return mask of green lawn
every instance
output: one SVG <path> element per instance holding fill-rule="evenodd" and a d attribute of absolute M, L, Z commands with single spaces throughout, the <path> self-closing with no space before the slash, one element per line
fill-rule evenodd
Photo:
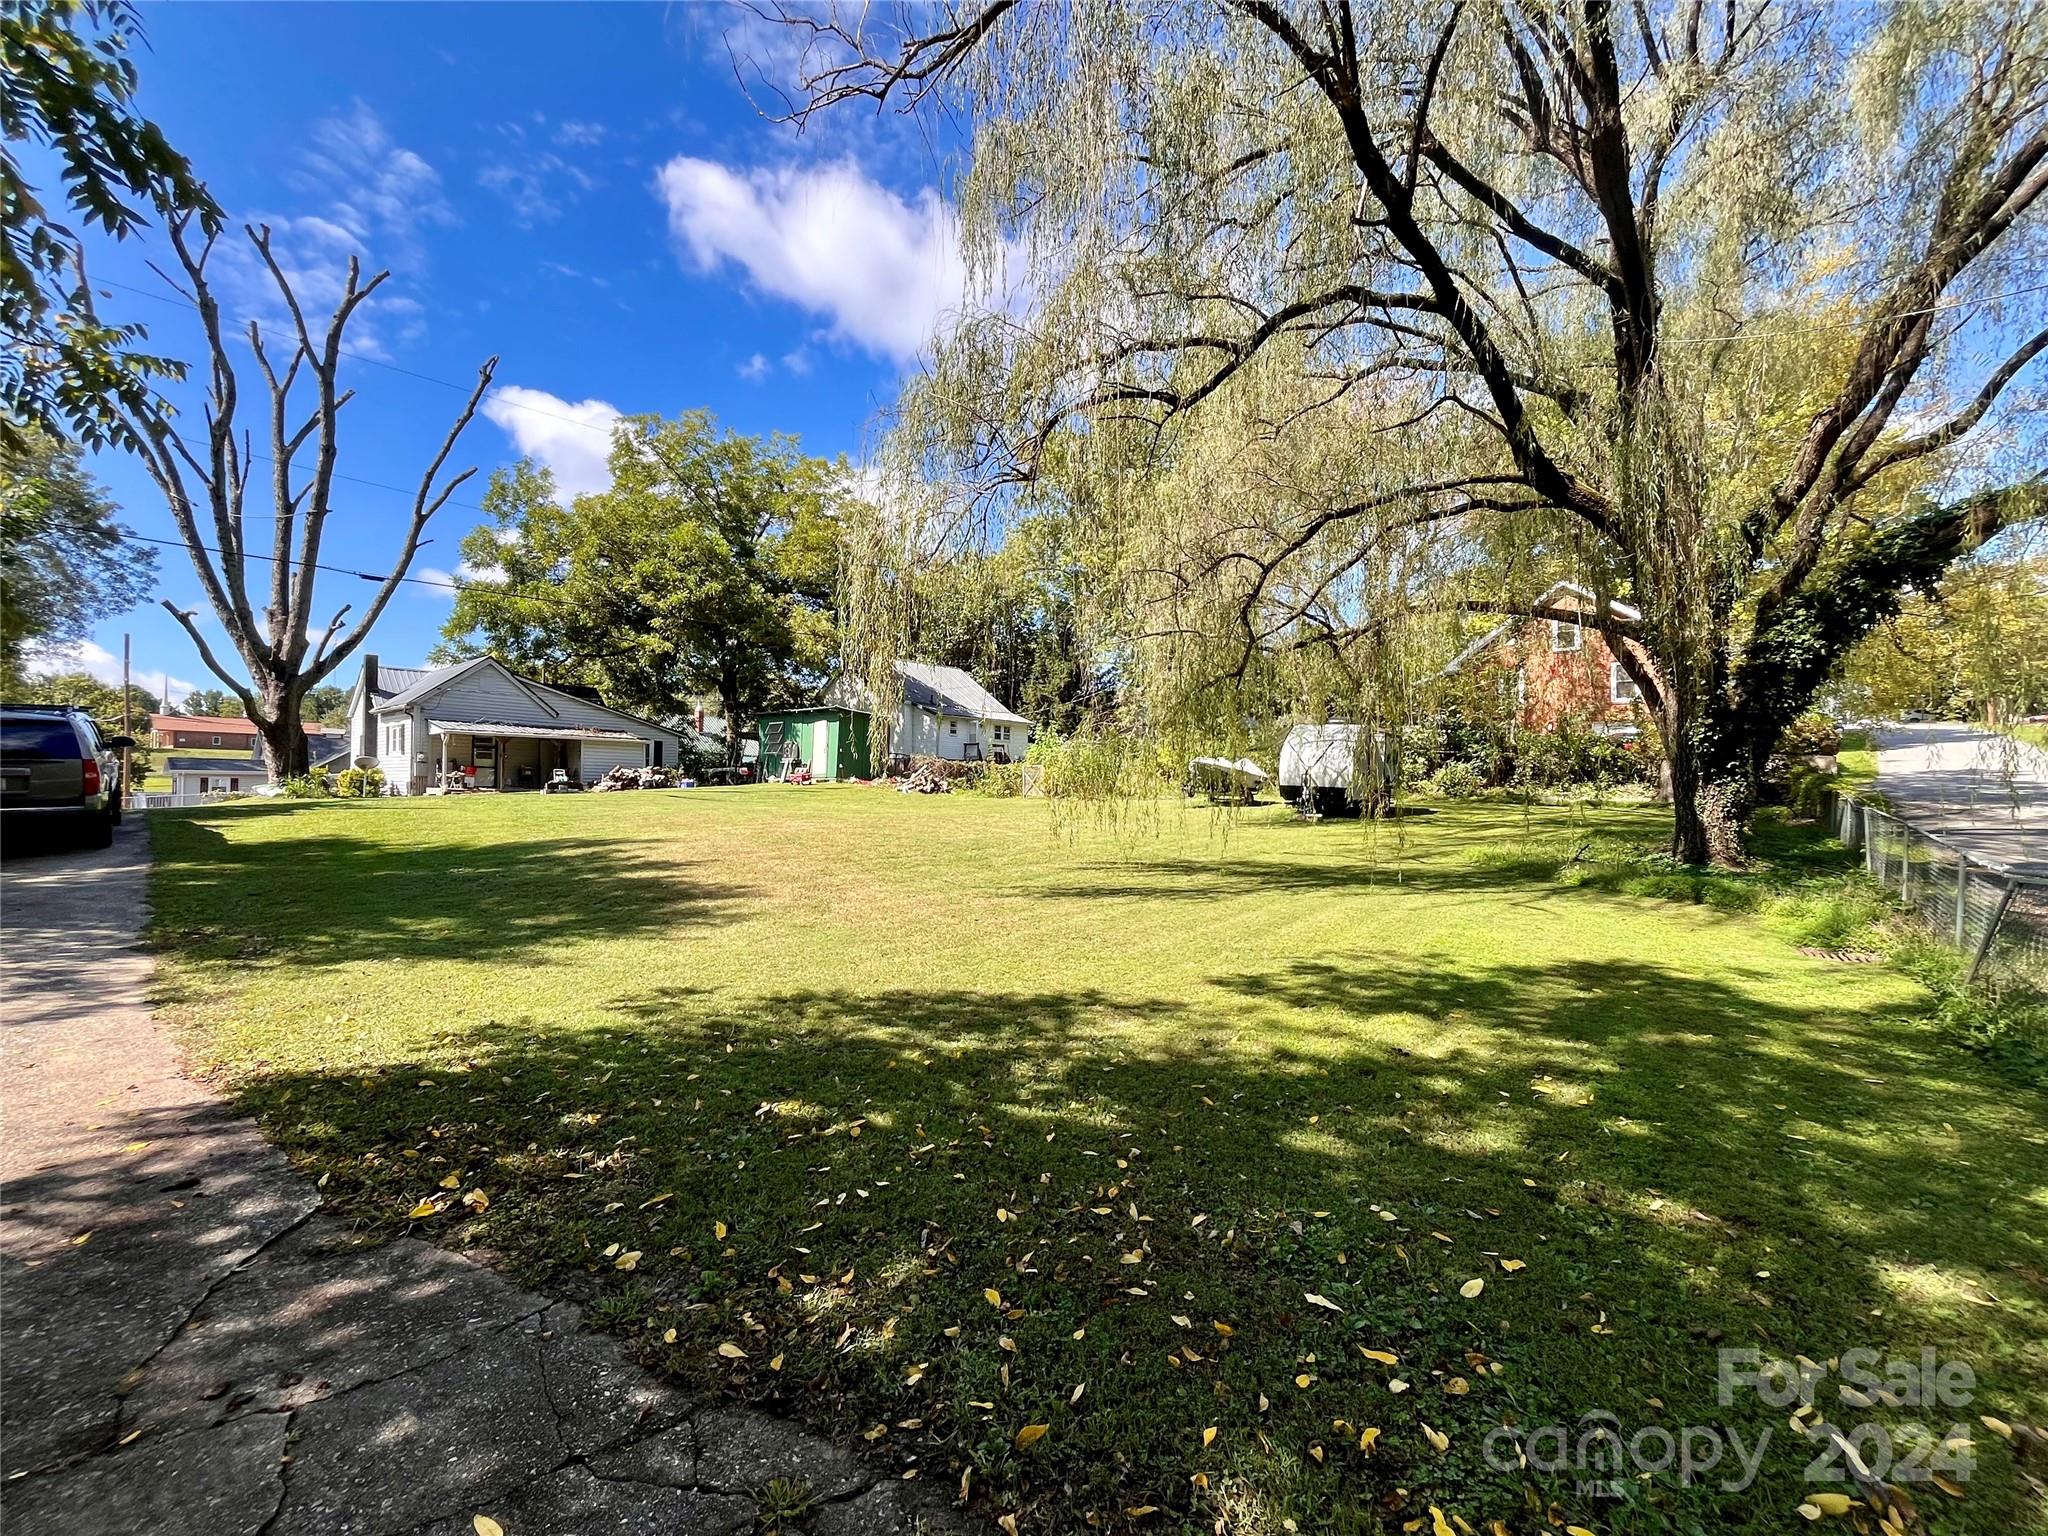
<path fill-rule="evenodd" d="M 1954 1496 L 1917 1484 L 1931 1529 L 2005 1533 L 2037 1521 L 2009 1443 L 1978 1420 L 2048 1421 L 2048 1104 L 1924 1023 L 1928 996 L 1898 972 L 1800 956 L 1780 922 L 1727 910 L 1743 882 L 1646 874 L 1667 900 L 1619 893 L 1588 856 L 1663 840 L 1660 812 L 1449 805 L 1373 827 L 1150 807 L 1120 829 L 1057 823 L 1044 803 L 770 786 L 751 790 L 225 806 L 151 816 L 166 1008 L 338 1206 L 381 1236 L 413 1230 L 585 1299 L 656 1367 L 866 1439 L 867 1455 L 1020 1521 L 1022 1530 L 1432 1531 L 1431 1505 L 1479 1530 L 1575 1524 L 1604 1533 L 1796 1529 L 1812 1447 L 1754 1393 L 1716 1402 L 1716 1345 L 1823 1361 L 1857 1345 L 1967 1361 L 1977 1394 L 1951 1410 L 1820 1405 L 1838 1425 L 1965 1427 L 1977 1464 Z M 1571 1425 L 1599 1409 L 1637 1430 L 1713 1424 L 1772 1438 L 1753 1488 L 1662 1476 L 1618 1481 L 1618 1502 L 1580 1488 L 1575 1473 L 1489 1468 L 1481 1444 L 1494 1426 Z M 1782 830 L 1766 845 L 1793 877 L 1828 873 L 1835 856 Z"/>

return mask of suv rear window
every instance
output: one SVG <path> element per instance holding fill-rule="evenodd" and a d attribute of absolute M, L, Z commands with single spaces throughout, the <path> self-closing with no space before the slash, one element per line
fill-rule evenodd
<path fill-rule="evenodd" d="M 0 720 L 0 758 L 42 760 L 60 759 L 80 760 L 83 754 L 71 724 L 62 718 L 41 719 L 25 717 Z"/>

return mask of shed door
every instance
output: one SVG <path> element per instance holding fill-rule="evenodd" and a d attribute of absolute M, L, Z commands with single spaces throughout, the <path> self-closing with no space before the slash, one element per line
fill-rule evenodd
<path fill-rule="evenodd" d="M 813 722 L 810 762 L 813 778 L 834 778 L 834 766 L 829 759 L 829 722 L 823 718 Z"/>

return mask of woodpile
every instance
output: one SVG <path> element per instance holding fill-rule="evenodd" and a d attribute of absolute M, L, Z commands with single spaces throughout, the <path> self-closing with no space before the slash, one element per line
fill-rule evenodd
<path fill-rule="evenodd" d="M 950 793 L 951 784 L 928 763 L 919 763 L 910 774 L 897 782 L 895 787 L 900 794 L 929 794 Z"/>
<path fill-rule="evenodd" d="M 589 787 L 595 792 L 673 788 L 677 784 L 673 772 L 664 767 L 638 767 L 616 766 Z"/>

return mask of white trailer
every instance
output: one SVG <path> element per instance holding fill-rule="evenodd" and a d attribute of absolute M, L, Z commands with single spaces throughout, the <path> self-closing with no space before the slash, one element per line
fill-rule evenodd
<path fill-rule="evenodd" d="M 1393 773 L 1385 755 L 1383 734 L 1359 724 L 1331 723 L 1322 725 L 1297 725 L 1285 737 L 1280 752 L 1278 782 L 1282 797 L 1308 814 L 1321 817 L 1384 813 L 1393 803 Z"/>

